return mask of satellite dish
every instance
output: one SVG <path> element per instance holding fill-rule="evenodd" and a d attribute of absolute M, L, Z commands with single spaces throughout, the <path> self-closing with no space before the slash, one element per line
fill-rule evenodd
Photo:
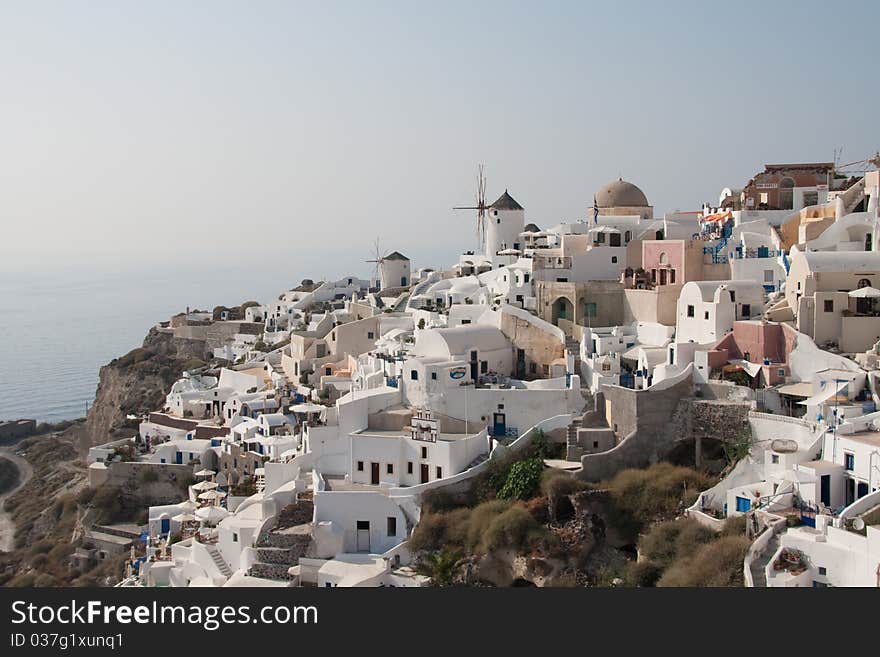
<path fill-rule="evenodd" d="M 853 530 L 860 531 L 864 529 L 865 523 L 863 519 L 858 517 L 853 520 L 852 524 Z"/>

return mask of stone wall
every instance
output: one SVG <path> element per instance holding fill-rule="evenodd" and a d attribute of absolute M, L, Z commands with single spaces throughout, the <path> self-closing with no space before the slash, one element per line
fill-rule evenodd
<path fill-rule="evenodd" d="M 108 467 L 109 474 L 105 484 L 116 486 L 150 500 L 152 505 L 170 504 L 178 502 L 185 496 L 187 483 L 193 480 L 193 466 L 178 464 L 162 464 L 139 462 L 113 462 Z M 154 481 L 150 480 L 153 476 L 157 477 Z M 144 475 L 148 472 L 155 474 Z"/>

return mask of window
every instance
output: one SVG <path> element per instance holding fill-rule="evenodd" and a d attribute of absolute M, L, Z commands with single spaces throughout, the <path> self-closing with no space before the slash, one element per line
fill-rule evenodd
<path fill-rule="evenodd" d="M 844 466 L 846 470 L 850 471 L 854 470 L 854 454 L 845 452 L 844 455 Z"/>
<path fill-rule="evenodd" d="M 534 374 L 533 375 L 537 373 L 537 368 L 536 363 L 532 362 L 531 364 L 530 362 L 529 368 L 530 374 Z"/>
<path fill-rule="evenodd" d="M 616 264 L 618 260 L 617 256 L 612 256 L 611 259 L 612 264 Z"/>
<path fill-rule="evenodd" d="M 415 380 L 414 381 L 418 380 L 418 373 L 416 370 L 412 370 L 411 373 L 411 380 Z"/>
<path fill-rule="evenodd" d="M 773 464 L 778 464 L 779 462 L 779 456 L 775 454 L 774 453 L 771 457 L 771 460 Z"/>
<path fill-rule="evenodd" d="M 767 283 L 773 283 L 774 279 L 773 271 L 771 270 L 764 270 L 764 282 Z"/>
<path fill-rule="evenodd" d="M 822 576 L 826 576 L 827 574 L 827 568 L 825 567 L 820 567 L 822 566 L 818 567 L 818 574 Z"/>
<path fill-rule="evenodd" d="M 695 316 L 695 309 L 693 305 L 688 305 L 687 308 L 687 317 L 691 317 L 691 318 Z"/>
<path fill-rule="evenodd" d="M 432 372 L 431 375 L 431 379 L 433 380 L 437 380 L 437 372 Z"/>
<path fill-rule="evenodd" d="M 480 366 L 480 372 L 484 374 L 488 372 L 488 361 L 483 360 L 485 361 L 481 361 Z"/>
<path fill-rule="evenodd" d="M 824 300 L 823 305 L 824 312 L 834 312 L 834 304 L 833 300 L 828 299 Z"/>
<path fill-rule="evenodd" d="M 326 368 L 325 369 L 325 375 L 330 376 L 332 373 L 332 368 L 328 367 Z"/>
<path fill-rule="evenodd" d="M 364 471 L 364 462 L 362 461 L 357 461 L 357 471 L 362 472 Z"/>
<path fill-rule="evenodd" d="M 413 463 L 412 461 L 408 461 L 407 466 L 407 474 L 413 474 Z"/>
<path fill-rule="evenodd" d="M 374 339 L 374 332 L 372 331 L 368 331 L 367 335 L 368 339 Z"/>
<path fill-rule="evenodd" d="M 779 368 L 778 371 L 778 376 L 783 377 L 785 376 L 786 372 L 784 368 Z"/>
<path fill-rule="evenodd" d="M 423 459 L 427 459 L 428 457 L 428 451 L 427 447 L 422 446 L 424 447 L 421 447 L 421 458 Z"/>
<path fill-rule="evenodd" d="M 394 474 L 394 467 L 392 463 L 388 463 L 387 465 L 386 463 L 386 473 L 390 475 Z"/>
<path fill-rule="evenodd" d="M 387 536 L 392 537 L 397 535 L 397 526 L 396 517 L 387 517 Z"/>
<path fill-rule="evenodd" d="M 675 284 L 676 274 L 676 270 L 674 269 L 670 269 L 669 272 L 669 283 L 671 284 Z"/>
<path fill-rule="evenodd" d="M 729 294 L 731 302 L 735 302 L 736 300 L 735 291 L 733 290 L 729 290 Z"/>
<path fill-rule="evenodd" d="M 605 241 L 605 237 L 604 233 L 598 233 L 596 238 L 596 242 L 599 243 L 604 243 Z"/>
<path fill-rule="evenodd" d="M 442 470 L 441 466 L 436 466 L 435 470 L 436 478 L 437 479 L 442 479 Z"/>
<path fill-rule="evenodd" d="M 599 444 L 598 441 L 593 441 L 593 447 L 594 449 L 598 448 Z"/>
<path fill-rule="evenodd" d="M 528 283 L 530 279 L 530 275 L 529 273 L 525 273 L 524 276 L 524 282 L 527 283 Z"/>
<path fill-rule="evenodd" d="M 749 318 L 751 313 L 750 310 L 750 304 L 742 304 L 741 311 L 742 316 L 746 318 Z"/>
<path fill-rule="evenodd" d="M 709 320 L 709 311 L 705 311 L 704 314 L 704 320 Z"/>
<path fill-rule="evenodd" d="M 234 543 L 237 543 L 238 541 L 238 535 L 237 533 L 233 533 L 232 538 Z"/>
<path fill-rule="evenodd" d="M 589 302 L 585 304 L 585 313 L 587 317 L 597 317 L 597 304 L 594 302 Z"/>

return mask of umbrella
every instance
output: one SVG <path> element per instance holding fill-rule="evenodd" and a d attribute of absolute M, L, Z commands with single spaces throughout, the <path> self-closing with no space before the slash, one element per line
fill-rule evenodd
<path fill-rule="evenodd" d="M 203 521 L 215 524 L 229 515 L 229 512 L 221 507 L 215 506 L 208 506 L 198 509 L 196 512 L 196 516 Z"/>
<path fill-rule="evenodd" d="M 202 481 L 192 485 L 192 489 L 200 491 L 205 491 L 217 488 L 218 484 L 214 482 L 206 481 Z"/>
<path fill-rule="evenodd" d="M 182 513 L 172 518 L 173 521 L 181 523 L 198 521 L 199 519 L 195 515 L 187 513 Z"/>
<path fill-rule="evenodd" d="M 326 410 L 326 407 L 321 405 L 309 403 L 305 403 L 294 405 L 290 410 L 295 413 L 318 413 Z"/>
<path fill-rule="evenodd" d="M 847 296 L 854 298 L 880 298 L 880 289 L 874 288 L 875 287 L 866 286 L 849 292 Z"/>
<path fill-rule="evenodd" d="M 219 491 L 211 490 L 199 494 L 197 499 L 204 500 L 216 500 L 221 499 L 227 495 Z"/>
<path fill-rule="evenodd" d="M 208 469 L 203 469 L 199 471 L 194 473 L 194 476 L 201 477 L 210 477 L 216 475 L 215 471 Z"/>
<path fill-rule="evenodd" d="M 191 512 L 198 508 L 196 504 L 188 500 L 182 502 L 177 505 L 181 510 L 183 512 Z"/>

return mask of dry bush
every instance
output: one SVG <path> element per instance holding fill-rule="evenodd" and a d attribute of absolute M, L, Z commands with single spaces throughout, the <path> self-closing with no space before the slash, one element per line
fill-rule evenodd
<path fill-rule="evenodd" d="M 633 587 L 654 587 L 662 574 L 662 570 L 656 563 L 649 561 L 632 562 L 628 565 L 624 579 L 626 584 Z"/>
<path fill-rule="evenodd" d="M 712 483 L 709 477 L 693 469 L 661 462 L 644 469 L 628 469 L 620 472 L 610 481 L 603 485 L 610 490 L 613 505 L 611 510 L 612 522 L 622 531 L 634 534 L 654 522 L 673 518 L 683 509 L 693 503 L 700 491 L 709 487 Z"/>
<path fill-rule="evenodd" d="M 663 522 L 655 525 L 643 536 L 639 543 L 641 553 L 660 568 L 665 569 L 675 561 L 692 556 L 701 546 L 716 539 L 716 533 L 691 519 L 682 518 L 677 520 Z"/>
<path fill-rule="evenodd" d="M 716 540 L 701 547 L 690 557 L 674 562 L 656 584 L 663 587 L 734 587 L 743 585 L 743 561 L 750 544 L 746 538 L 737 536 L 721 536 Z"/>
<path fill-rule="evenodd" d="M 525 549 L 534 541 L 540 540 L 544 536 L 545 530 L 522 506 L 516 505 L 509 508 L 492 519 L 487 529 L 483 534 L 476 551 L 483 553 L 501 549 L 512 549 L 516 551 L 521 551 Z"/>
<path fill-rule="evenodd" d="M 556 522 L 562 522 L 574 516 L 574 507 L 570 499 L 570 495 L 588 489 L 588 485 L 570 474 L 559 470 L 549 469 L 543 473 L 540 488 L 542 493 L 547 499 L 549 517 Z"/>

